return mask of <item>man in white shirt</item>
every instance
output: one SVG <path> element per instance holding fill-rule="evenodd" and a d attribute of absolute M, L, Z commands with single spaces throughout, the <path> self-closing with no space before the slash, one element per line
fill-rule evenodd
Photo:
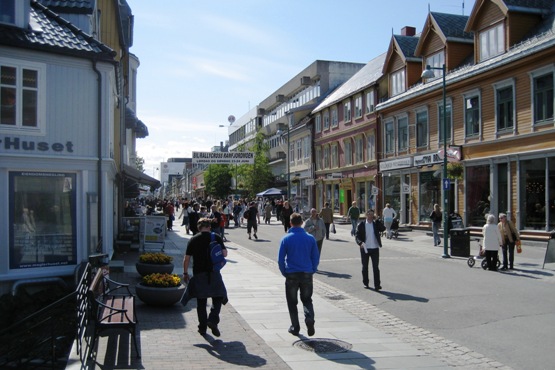
<path fill-rule="evenodd" d="M 382 247 L 380 233 L 385 230 L 385 226 L 379 221 L 374 219 L 374 210 L 370 209 L 366 212 L 366 220 L 359 223 L 356 232 L 355 239 L 360 248 L 362 267 L 362 272 L 363 284 L 367 289 L 369 286 L 369 274 L 368 270 L 370 258 L 372 261 L 374 285 L 376 292 L 382 289 L 381 284 L 379 266 L 379 249 Z"/>

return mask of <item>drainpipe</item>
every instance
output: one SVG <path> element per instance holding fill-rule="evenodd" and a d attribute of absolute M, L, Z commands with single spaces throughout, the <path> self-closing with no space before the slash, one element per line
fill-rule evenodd
<path fill-rule="evenodd" d="M 97 75 L 97 100 L 98 98 L 97 107 L 97 150 L 98 154 L 97 167 L 97 191 L 98 195 L 97 208 L 97 227 L 98 241 L 95 252 L 101 252 L 103 240 L 102 233 L 102 157 L 102 87 L 102 76 L 100 72 L 97 68 L 97 59 L 92 59 L 93 69 Z"/>

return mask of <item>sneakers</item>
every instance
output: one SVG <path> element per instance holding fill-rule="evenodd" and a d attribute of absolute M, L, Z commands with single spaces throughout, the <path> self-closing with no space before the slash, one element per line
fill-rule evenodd
<path fill-rule="evenodd" d="M 211 323 L 213 322 L 208 322 L 207 325 L 211 330 L 213 335 L 217 337 L 220 337 L 221 334 L 218 328 L 217 324 Z"/>
<path fill-rule="evenodd" d="M 299 334 L 299 332 L 300 328 L 295 328 L 294 326 L 290 326 L 290 328 L 288 330 L 289 333 L 295 336 L 298 336 Z"/>

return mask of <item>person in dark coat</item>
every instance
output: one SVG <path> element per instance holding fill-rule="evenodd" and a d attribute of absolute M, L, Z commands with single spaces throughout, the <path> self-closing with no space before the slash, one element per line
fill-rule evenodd
<path fill-rule="evenodd" d="M 374 210 L 370 209 L 366 212 L 366 220 L 359 223 L 356 230 L 355 239 L 360 248 L 362 267 L 362 272 L 363 284 L 367 289 L 369 286 L 369 274 L 368 270 L 370 258 L 372 261 L 374 285 L 376 292 L 382 289 L 381 285 L 379 265 L 379 253 L 382 246 L 380 234 L 385 230 L 385 226 L 378 220 L 374 220 Z"/>
<path fill-rule="evenodd" d="M 283 207 L 281 210 L 281 220 L 283 224 L 285 232 L 287 232 L 291 226 L 290 223 L 290 218 L 293 212 L 293 210 L 288 201 L 283 202 Z"/>

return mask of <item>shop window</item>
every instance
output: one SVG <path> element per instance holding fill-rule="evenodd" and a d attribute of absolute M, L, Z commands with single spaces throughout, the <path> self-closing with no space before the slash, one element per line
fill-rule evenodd
<path fill-rule="evenodd" d="M 537 159 L 520 161 L 520 196 L 524 202 L 524 206 L 520 209 L 521 219 L 521 228 L 531 230 L 541 230 L 545 231 L 546 227 L 546 206 L 545 201 L 547 195 L 547 199 L 553 199 L 554 194 L 546 194 L 546 159 L 538 158 Z"/>
<path fill-rule="evenodd" d="M 401 202 L 400 196 L 401 192 L 400 183 L 400 175 L 393 175 L 391 176 L 386 176 L 382 179 L 384 179 L 384 205 L 388 203 L 398 212 L 400 208 Z"/>
<path fill-rule="evenodd" d="M 429 222 L 431 213 L 435 204 L 442 205 L 441 198 L 441 183 L 440 178 L 434 176 L 434 171 L 428 171 L 426 172 L 421 172 L 419 176 L 419 205 L 418 211 L 419 215 L 419 220 Z"/>
<path fill-rule="evenodd" d="M 9 190 L 10 202 L 9 215 L 11 228 L 10 233 L 9 251 L 10 269 L 19 269 L 67 265 L 76 263 L 76 207 L 75 174 L 65 173 L 19 172 L 9 172 Z"/>
<path fill-rule="evenodd" d="M 490 183 L 490 167 L 486 165 L 481 166 L 467 167 L 466 173 L 467 189 L 467 207 L 466 211 L 468 222 L 467 226 L 471 226 L 482 227 L 486 222 L 485 216 L 490 213 L 490 196 L 491 192 Z"/>

